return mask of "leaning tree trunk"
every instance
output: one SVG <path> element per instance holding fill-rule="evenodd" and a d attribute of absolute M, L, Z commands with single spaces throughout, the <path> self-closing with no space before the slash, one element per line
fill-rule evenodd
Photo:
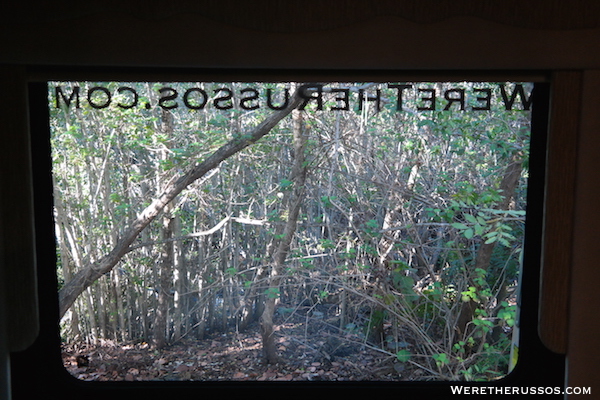
<path fill-rule="evenodd" d="M 289 180 L 293 182 L 293 191 L 289 193 L 287 219 L 281 240 L 274 255 L 271 268 L 269 285 L 260 322 L 264 356 L 267 363 L 273 364 L 278 362 L 278 357 L 274 333 L 274 325 L 273 318 L 279 294 L 279 289 L 282 277 L 282 272 L 285 260 L 289 252 L 291 242 L 295 233 L 301 203 L 304 197 L 306 172 L 305 158 L 306 136 L 303 131 L 302 120 L 300 112 L 296 110 L 293 114 L 293 133 L 294 163 Z"/>
<path fill-rule="evenodd" d="M 309 97 L 305 88 L 301 86 L 293 95 L 285 108 L 272 114 L 249 133 L 239 135 L 221 147 L 205 160 L 197 164 L 186 173 L 177 178 L 173 178 L 165 187 L 161 195 L 157 198 L 129 224 L 129 228 L 122 235 L 110 253 L 96 261 L 87 264 L 70 279 L 59 292 L 59 310 L 61 319 L 81 293 L 103 275 L 112 270 L 122 257 L 130 251 L 130 247 L 141 231 L 160 214 L 166 205 L 170 202 L 182 191 L 195 181 L 216 167 L 224 160 L 251 145 L 270 132 L 272 128 L 276 126 L 278 122 Z"/>

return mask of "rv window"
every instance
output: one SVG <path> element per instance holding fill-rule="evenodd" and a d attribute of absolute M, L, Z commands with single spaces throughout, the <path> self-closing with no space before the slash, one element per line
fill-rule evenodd
<path fill-rule="evenodd" d="M 64 367 L 79 380 L 324 381 L 491 381 L 510 373 L 518 360 L 519 294 L 527 216 L 532 83 L 497 82 L 343 82 L 316 84 L 292 82 L 85 82 L 50 82 L 48 86 L 60 323 Z"/>

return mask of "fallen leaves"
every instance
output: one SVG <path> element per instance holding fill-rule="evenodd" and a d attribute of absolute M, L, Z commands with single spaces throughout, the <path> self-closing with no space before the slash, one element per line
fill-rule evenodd
<path fill-rule="evenodd" d="M 66 369 L 78 379 L 97 381 L 139 381 L 158 380 L 181 381 L 308 381 L 377 380 L 400 380 L 400 371 L 404 377 L 411 372 L 394 366 L 394 358 L 363 346 L 358 342 L 345 342 L 348 352 L 342 357 L 325 355 L 319 349 L 326 341 L 326 337 L 307 338 L 282 329 L 277 342 L 283 362 L 277 365 L 267 365 L 263 362 L 260 336 L 257 332 L 237 333 L 216 336 L 203 341 L 182 341 L 159 351 L 152 349 L 146 342 L 120 344 L 109 341 L 91 345 L 80 343 L 63 345 L 63 362 Z M 385 375 L 377 376 L 375 371 L 387 371 Z M 382 365 L 388 366 L 383 370 Z"/>

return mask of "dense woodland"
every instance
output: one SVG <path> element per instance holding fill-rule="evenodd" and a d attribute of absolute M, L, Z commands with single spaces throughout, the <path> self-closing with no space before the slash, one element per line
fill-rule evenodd
<path fill-rule="evenodd" d="M 61 328 L 64 343 L 72 346 L 107 341 L 127 345 L 146 343 L 156 352 L 178 344 L 201 343 L 217 336 L 261 331 L 260 356 L 270 366 L 286 358 L 277 339 L 288 339 L 284 327 L 294 326 L 295 343 L 303 342 L 305 352 L 339 360 L 366 347 L 394 365 L 395 379 L 405 379 L 407 370 L 420 372 L 410 379 L 476 380 L 497 378 L 507 373 L 516 318 L 516 300 L 525 221 L 531 85 L 507 83 L 414 83 L 404 91 L 400 106 L 397 89 L 386 84 L 342 83 L 313 86 L 306 96 L 322 96 L 303 103 L 296 95 L 303 88 L 294 83 L 145 83 L 65 82 L 49 84 L 58 273 L 61 296 L 71 290 L 74 303 L 65 303 Z M 233 143 L 243 143 L 197 174 L 197 167 L 230 149 Z M 491 95 L 489 107 L 481 107 L 484 94 Z M 88 270 L 88 279 L 69 284 Z"/>

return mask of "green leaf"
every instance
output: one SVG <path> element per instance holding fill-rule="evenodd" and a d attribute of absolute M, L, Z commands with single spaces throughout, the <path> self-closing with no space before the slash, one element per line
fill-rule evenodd
<path fill-rule="evenodd" d="M 489 238 L 485 241 L 485 244 L 489 244 L 494 243 L 497 239 L 496 235 L 491 237 L 487 237 Z"/>
<path fill-rule="evenodd" d="M 411 354 L 408 350 L 403 349 L 403 350 L 398 351 L 396 354 L 398 361 L 403 362 L 408 362 L 410 359 L 412 355 Z"/>
<path fill-rule="evenodd" d="M 499 242 L 506 247 L 510 247 L 510 243 L 505 239 L 501 237 L 500 239 L 499 237 Z"/>
<path fill-rule="evenodd" d="M 265 295 L 271 299 L 280 297 L 279 296 L 279 289 L 277 288 L 269 288 L 265 291 Z"/>
<path fill-rule="evenodd" d="M 511 240 L 515 240 L 516 238 L 515 236 L 505 232 L 503 233 L 503 237 Z"/>
<path fill-rule="evenodd" d="M 448 354 L 442 353 L 438 354 L 436 354 L 431 357 L 436 361 L 437 366 L 439 367 L 443 366 L 449 362 L 449 359 L 447 355 Z"/>
<path fill-rule="evenodd" d="M 470 239 L 474 236 L 474 232 L 472 228 L 468 228 L 464 233 L 465 238 Z"/>
<path fill-rule="evenodd" d="M 469 229 L 468 228 L 465 224 L 459 223 L 452 223 L 451 226 L 456 229 L 463 230 Z"/>
<path fill-rule="evenodd" d="M 292 184 L 293 186 L 293 181 L 286 179 L 282 179 L 280 182 L 280 189 L 285 190 L 283 189 L 289 188 Z"/>
<path fill-rule="evenodd" d="M 473 223 L 477 223 L 477 219 L 472 215 L 470 214 L 464 214 L 465 219 L 469 222 Z"/>
<path fill-rule="evenodd" d="M 474 226 L 475 230 L 475 234 L 478 235 L 482 235 L 484 231 L 484 229 L 482 225 L 477 224 L 477 225 Z"/>

